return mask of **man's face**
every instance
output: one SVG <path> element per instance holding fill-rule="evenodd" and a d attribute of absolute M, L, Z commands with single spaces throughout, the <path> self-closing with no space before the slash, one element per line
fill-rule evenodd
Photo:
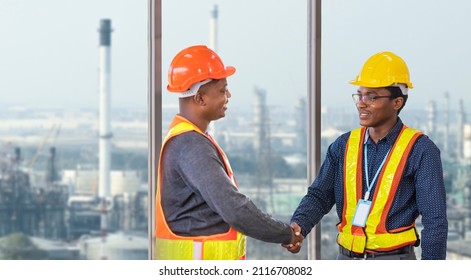
<path fill-rule="evenodd" d="M 357 92 L 359 98 L 357 104 L 356 104 L 359 115 L 360 125 L 367 127 L 378 127 L 388 122 L 393 118 L 396 119 L 398 110 L 401 105 L 397 103 L 399 98 L 389 98 L 391 94 L 386 88 L 376 88 L 360 87 Z"/>
<path fill-rule="evenodd" d="M 203 86 L 200 90 L 202 92 L 202 96 L 204 100 L 204 105 L 203 110 L 205 118 L 209 121 L 217 120 L 225 116 L 225 111 L 227 110 L 227 106 L 228 100 L 231 96 L 227 86 L 227 82 L 226 77 L 222 79 L 213 81 Z"/>

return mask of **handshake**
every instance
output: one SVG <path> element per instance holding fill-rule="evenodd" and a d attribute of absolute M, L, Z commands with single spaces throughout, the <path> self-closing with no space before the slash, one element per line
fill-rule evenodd
<path fill-rule="evenodd" d="M 290 243 L 286 244 L 281 244 L 281 246 L 285 248 L 290 252 L 294 254 L 299 252 L 302 246 L 302 242 L 304 239 L 303 235 L 301 234 L 301 230 L 300 226 L 296 223 L 293 222 L 290 226 L 291 226 L 292 232 L 292 238 Z"/>

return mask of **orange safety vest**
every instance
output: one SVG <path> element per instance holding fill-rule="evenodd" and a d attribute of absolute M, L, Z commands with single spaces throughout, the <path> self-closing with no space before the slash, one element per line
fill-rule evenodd
<path fill-rule="evenodd" d="M 362 198 L 362 168 L 364 140 L 366 128 L 359 128 L 351 132 L 346 147 L 344 163 L 344 202 L 341 222 L 337 225 L 339 232 L 337 239 L 339 245 L 351 251 L 358 253 L 362 253 L 370 251 L 390 251 L 408 245 L 415 244 L 418 236 L 415 229 L 415 222 L 408 226 L 403 227 L 391 230 L 386 230 L 386 220 L 390 209 L 393 202 L 402 176 L 405 165 L 413 145 L 422 133 L 404 125 L 385 162 L 385 164 L 379 176 L 374 193 L 369 214 L 364 228 L 352 224 L 353 219 L 358 201 Z"/>
<path fill-rule="evenodd" d="M 231 227 L 228 232 L 224 233 L 207 236 L 180 236 L 172 232 L 165 219 L 161 203 L 162 173 L 161 169 L 162 161 L 162 156 L 165 145 L 171 138 L 186 132 L 195 131 L 207 137 L 214 145 L 222 157 L 228 175 L 235 186 L 237 187 L 229 162 L 225 154 L 212 137 L 204 133 L 195 125 L 181 116 L 176 115 L 171 124 L 168 132 L 163 142 L 159 160 L 158 175 L 158 181 L 156 199 L 156 259 L 169 260 L 226 260 L 245 259 L 246 245 L 246 236 Z"/>

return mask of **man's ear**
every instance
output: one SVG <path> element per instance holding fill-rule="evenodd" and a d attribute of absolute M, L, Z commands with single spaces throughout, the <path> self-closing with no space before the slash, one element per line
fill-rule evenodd
<path fill-rule="evenodd" d="M 394 103 L 395 109 L 396 107 L 398 111 L 403 105 L 404 103 L 404 98 L 400 97 L 394 99 Z"/>
<path fill-rule="evenodd" d="M 203 106 L 205 105 L 205 102 L 204 97 L 202 93 L 198 91 L 193 97 L 194 102 L 198 105 Z"/>

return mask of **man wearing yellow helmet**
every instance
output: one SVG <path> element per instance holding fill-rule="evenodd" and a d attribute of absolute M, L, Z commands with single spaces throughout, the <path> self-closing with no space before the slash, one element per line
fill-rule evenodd
<path fill-rule="evenodd" d="M 357 107 L 361 127 L 344 134 L 331 144 L 318 175 L 292 216 L 292 226 L 306 236 L 321 219 L 335 204 L 339 220 L 337 242 L 339 246 L 338 259 L 416 259 L 414 247 L 421 245 L 421 259 L 445 259 L 448 228 L 446 209 L 446 198 L 440 152 L 436 145 L 424 134 L 403 124 L 398 115 L 407 101 L 408 91 L 412 87 L 407 66 L 402 58 L 391 52 L 380 52 L 370 57 L 365 63 L 359 75 L 349 83 L 358 86 L 357 92 L 351 95 Z M 417 232 L 415 223 L 420 214 L 423 227 L 421 234 Z M 300 251 L 297 247 L 287 249 L 294 253 Z"/>
<path fill-rule="evenodd" d="M 208 260 L 226 260 L 245 259 L 246 235 L 266 242 L 286 244 L 293 249 L 299 247 L 303 237 L 293 231 L 288 224 L 277 220 L 258 209 L 252 201 L 238 190 L 236 181 L 227 157 L 213 138 L 207 133 L 210 123 L 225 116 L 230 95 L 226 78 L 234 74 L 236 70 L 231 66 L 225 66 L 219 56 L 213 51 L 205 46 L 191 46 L 179 52 L 172 60 L 168 74 L 168 90 L 179 97 L 179 113 L 174 117 L 162 145 L 159 163 L 156 205 L 156 259 L 176 260 L 185 259 Z"/>

